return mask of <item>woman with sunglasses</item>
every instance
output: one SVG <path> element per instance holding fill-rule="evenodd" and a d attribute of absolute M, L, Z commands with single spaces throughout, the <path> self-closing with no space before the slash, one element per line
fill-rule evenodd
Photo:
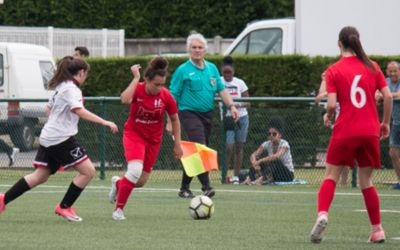
<path fill-rule="evenodd" d="M 282 139 L 282 128 L 280 119 L 272 119 L 269 126 L 268 135 L 269 140 L 263 142 L 257 150 L 251 154 L 250 159 L 252 166 L 250 169 L 249 175 L 243 183 L 249 185 L 253 184 L 262 185 L 266 181 L 270 182 L 283 181 L 287 182 L 294 180 L 294 170 L 290 148 L 289 144 L 286 140 Z M 266 152 L 267 156 L 263 156 Z"/>

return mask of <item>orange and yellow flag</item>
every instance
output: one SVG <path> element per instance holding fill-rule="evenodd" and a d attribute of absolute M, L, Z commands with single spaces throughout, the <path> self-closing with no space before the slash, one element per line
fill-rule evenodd
<path fill-rule="evenodd" d="M 213 170 L 218 170 L 217 151 L 214 150 L 202 144 L 186 141 L 181 141 L 181 145 L 183 150 L 183 155 L 181 159 L 184 168 L 187 175 L 191 177 Z"/>

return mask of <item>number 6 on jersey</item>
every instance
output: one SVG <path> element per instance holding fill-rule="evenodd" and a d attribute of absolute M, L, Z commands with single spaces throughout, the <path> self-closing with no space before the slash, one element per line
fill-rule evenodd
<path fill-rule="evenodd" d="M 363 75 L 356 75 L 354 79 L 353 80 L 351 87 L 351 94 L 350 92 L 351 97 L 351 101 L 353 105 L 357 108 L 362 108 L 366 103 L 366 94 L 364 90 L 360 87 L 357 86 L 362 76 Z M 360 100 L 358 103 L 356 96 L 358 92 L 360 96 Z"/>

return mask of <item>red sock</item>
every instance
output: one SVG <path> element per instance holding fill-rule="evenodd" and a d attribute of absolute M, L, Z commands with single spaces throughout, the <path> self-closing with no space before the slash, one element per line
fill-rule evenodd
<path fill-rule="evenodd" d="M 119 208 L 124 209 L 125 206 L 132 191 L 135 187 L 135 184 L 131 182 L 125 177 L 124 177 L 119 181 L 118 182 L 118 192 L 116 204 L 116 209 Z"/>
<path fill-rule="evenodd" d="M 381 224 L 380 213 L 380 203 L 378 195 L 374 186 L 370 187 L 362 190 L 364 200 L 368 214 L 371 224 L 372 225 L 377 225 Z"/>
<path fill-rule="evenodd" d="M 336 186 L 336 182 L 334 180 L 330 179 L 326 179 L 322 182 L 318 195 L 318 215 L 322 212 L 328 213 L 330 207 L 333 200 Z"/>

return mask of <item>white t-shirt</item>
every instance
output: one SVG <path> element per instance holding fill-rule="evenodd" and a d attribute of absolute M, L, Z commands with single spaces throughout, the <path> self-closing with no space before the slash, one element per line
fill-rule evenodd
<path fill-rule="evenodd" d="M 279 158 L 285 166 L 289 170 L 294 173 L 294 169 L 290 147 L 289 143 L 286 140 L 282 139 L 281 139 L 278 146 L 278 150 L 282 148 L 287 148 L 286 152 Z M 273 143 L 269 140 L 262 144 L 264 151 L 267 150 L 269 156 L 274 154 L 272 144 Z"/>
<path fill-rule="evenodd" d="M 221 76 L 221 80 L 232 97 L 233 98 L 238 98 L 242 97 L 242 93 L 248 90 L 246 83 L 242 80 L 236 77 L 233 77 L 232 81 L 228 82 Z M 241 117 L 248 115 L 247 109 L 244 107 L 239 107 L 238 110 L 240 114 L 240 118 Z M 227 116 L 231 116 L 231 114 L 229 110 L 227 110 Z M 220 103 L 220 107 L 222 110 L 222 103 Z"/>
<path fill-rule="evenodd" d="M 47 147 L 58 144 L 77 134 L 78 132 L 78 128 L 79 116 L 70 111 L 76 108 L 83 108 L 83 100 L 82 93 L 78 86 L 77 87 L 73 81 L 64 81 L 57 86 L 53 94 L 50 98 L 48 104 L 47 104 L 51 111 L 47 122 L 43 128 L 40 135 L 39 141 L 41 146 Z"/>

